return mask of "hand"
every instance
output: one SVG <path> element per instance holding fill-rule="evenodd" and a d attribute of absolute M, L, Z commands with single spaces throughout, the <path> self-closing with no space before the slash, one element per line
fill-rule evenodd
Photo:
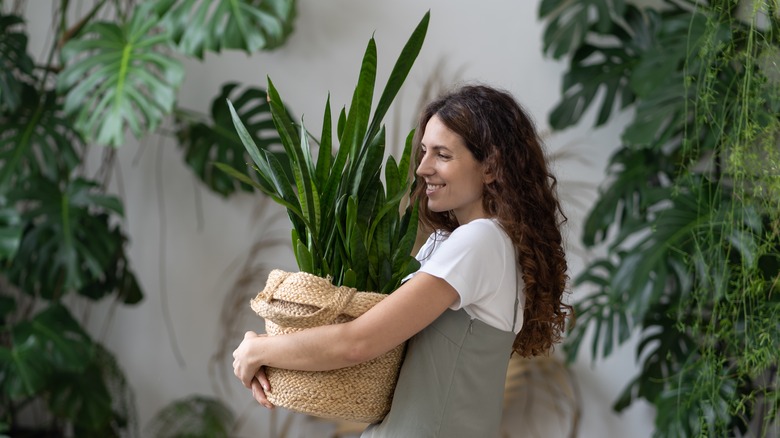
<path fill-rule="evenodd" d="M 268 379 L 262 366 L 251 382 L 251 389 L 254 399 L 261 405 L 269 409 L 273 409 L 274 405 L 269 401 L 267 400 L 266 393 L 270 388 Z"/>
<path fill-rule="evenodd" d="M 257 362 L 253 354 L 257 347 L 257 343 L 264 335 L 259 335 L 252 331 L 246 332 L 243 340 L 239 346 L 234 350 L 233 355 L 234 359 L 233 363 L 234 373 L 246 388 L 252 389 L 252 381 L 260 371 L 262 364 Z M 263 379 L 267 382 L 264 372 L 263 373 Z"/>

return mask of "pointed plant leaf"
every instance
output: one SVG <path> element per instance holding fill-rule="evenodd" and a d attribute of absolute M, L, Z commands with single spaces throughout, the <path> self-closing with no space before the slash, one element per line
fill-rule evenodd
<path fill-rule="evenodd" d="M 346 148 L 348 152 L 348 168 L 347 173 L 349 182 L 355 177 L 356 171 L 353 167 L 358 165 L 358 157 L 364 146 L 364 137 L 366 133 L 371 108 L 376 77 L 377 57 L 375 40 L 371 37 L 365 51 L 357 83 L 353 93 L 352 101 L 347 114 L 346 123 L 340 136 L 340 149 Z"/>
<path fill-rule="evenodd" d="M 409 73 L 422 47 L 427 31 L 430 19 L 430 11 L 427 11 L 412 33 L 402 50 L 395 64 L 381 95 L 374 113 L 371 123 L 366 132 L 366 139 L 372 138 L 379 129 L 381 122 Z"/>
<path fill-rule="evenodd" d="M 233 124 L 233 112 L 240 121 L 258 149 L 277 151 L 281 146 L 281 141 L 275 130 L 271 117 L 270 106 L 266 99 L 266 91 L 260 88 L 247 88 L 240 90 L 237 83 L 230 82 L 223 85 L 220 94 L 212 101 L 209 121 L 198 120 L 182 110 L 177 113 L 177 134 L 179 145 L 183 148 L 185 162 L 193 171 L 209 188 L 223 196 L 229 196 L 238 190 L 251 191 L 253 185 L 237 181 L 214 167 L 215 162 L 225 163 L 236 169 L 249 169 L 247 163 L 252 160 Z M 287 161 L 285 155 L 278 152 L 277 157 L 283 164 Z"/>
<path fill-rule="evenodd" d="M 302 123 L 295 124 L 283 109 L 282 98 L 269 77 L 268 84 L 268 98 L 275 127 L 290 163 L 291 174 L 281 170 L 277 160 L 267 151 L 258 150 L 233 112 L 235 128 L 257 167 L 259 186 L 273 189 L 275 200 L 286 207 L 293 227 L 293 248 L 300 268 L 331 279 L 334 284 L 386 292 L 395 290 L 403 277 L 418 266 L 409 253 L 416 233 L 416 224 L 410 224 L 408 214 L 401 218 L 401 202 L 409 193 L 409 169 L 412 147 L 410 134 L 400 160 L 387 160 L 388 187 L 383 186 L 381 175 L 385 145 L 385 131 L 382 125 L 382 119 L 405 79 L 419 51 L 426 32 L 429 17 L 427 13 L 406 44 L 391 74 L 373 118 L 371 112 L 377 69 L 376 43 L 371 37 L 366 48 L 350 106 L 342 109 L 336 122 L 336 135 L 332 136 L 330 95 L 326 104 L 317 162 L 313 162 L 312 146 L 315 141 Z M 226 164 L 219 164 L 229 172 L 241 172 Z M 338 148 L 334 143 L 334 136 L 338 141 Z"/>

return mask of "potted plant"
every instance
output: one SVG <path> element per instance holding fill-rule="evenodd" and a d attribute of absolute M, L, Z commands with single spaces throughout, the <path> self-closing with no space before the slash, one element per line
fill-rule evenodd
<path fill-rule="evenodd" d="M 409 168 L 412 136 L 408 136 L 400 162 L 390 156 L 384 164 L 384 185 L 381 176 L 385 145 L 385 131 L 381 122 L 419 53 L 430 17 L 427 12 L 403 48 L 372 115 L 371 110 L 376 74 L 376 47 L 373 37 L 368 43 L 350 107 L 340 112 L 334 138 L 329 99 L 324 112 L 322 132 L 318 141 L 319 151 L 315 162 L 310 132 L 292 122 L 272 81 L 268 79 L 268 97 L 274 122 L 289 160 L 291 171 L 286 173 L 274 155 L 257 148 L 235 112 L 233 118 L 236 129 L 254 163 L 254 179 L 222 163 L 217 166 L 245 183 L 252 185 L 286 208 L 292 225 L 292 245 L 300 272 L 296 274 L 274 271 L 269 277 L 265 288 L 251 304 L 266 320 L 266 331 L 271 335 L 356 317 L 398 287 L 402 279 L 420 266 L 411 253 L 416 238 L 417 208 L 411 205 L 401 208 L 410 190 Z M 388 409 L 403 350 L 403 344 L 389 353 L 368 363 L 340 370 L 316 373 L 269 369 L 267 373 L 272 389 L 267 396 L 272 403 L 308 414 L 369 422 L 381 419 Z M 365 378 L 367 390 L 380 388 L 380 394 L 356 393 Z M 336 139 L 339 143 L 336 155 L 332 154 Z"/>
<path fill-rule="evenodd" d="M 618 346 L 636 334 L 639 371 L 613 405 L 619 412 L 640 398 L 656 406 L 656 436 L 767 436 L 776 431 L 779 403 L 777 374 L 780 343 L 778 279 L 780 275 L 780 83 L 777 65 L 780 59 L 780 9 L 776 2 L 744 1 L 701 2 L 666 0 L 655 6 L 636 6 L 624 1 L 565 2 L 561 0 L 543 0 L 539 12 L 548 22 L 544 37 L 545 51 L 556 58 L 568 56 L 569 68 L 563 79 L 563 97 L 550 115 L 551 126 L 559 130 L 578 123 L 589 107 L 599 105 L 595 125 L 606 123 L 616 108 L 630 108 L 635 111 L 608 166 L 608 177 L 584 224 L 583 242 L 589 247 L 603 249 L 605 254 L 588 263 L 576 282 L 594 290 L 577 304 L 578 322 L 566 344 L 571 360 L 582 350 L 586 333 L 592 330 L 591 354 L 594 358 L 612 355 Z"/>

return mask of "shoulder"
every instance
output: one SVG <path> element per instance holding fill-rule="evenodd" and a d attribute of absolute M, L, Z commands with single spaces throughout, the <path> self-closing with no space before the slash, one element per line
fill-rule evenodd
<path fill-rule="evenodd" d="M 496 220 L 490 219 L 478 219 L 460 226 L 449 233 L 435 232 L 431 236 L 418 254 L 418 260 L 422 261 L 432 258 L 451 258 L 455 256 L 459 258 L 467 257 L 477 262 L 481 259 L 486 262 L 498 253 L 511 252 L 512 242 Z"/>
<path fill-rule="evenodd" d="M 459 241 L 474 246 L 491 246 L 509 244 L 511 245 L 511 241 L 496 219 L 477 219 L 460 226 L 451 233 L 448 240 Z"/>
<path fill-rule="evenodd" d="M 417 254 L 417 259 L 423 264 L 432 258 L 445 258 L 449 259 L 456 254 L 460 257 L 469 255 L 473 258 L 479 259 L 485 256 L 492 258 L 496 253 L 511 252 L 513 246 L 511 240 L 497 221 L 493 219 L 478 219 L 460 226 L 451 232 L 437 231 L 431 234 Z"/>

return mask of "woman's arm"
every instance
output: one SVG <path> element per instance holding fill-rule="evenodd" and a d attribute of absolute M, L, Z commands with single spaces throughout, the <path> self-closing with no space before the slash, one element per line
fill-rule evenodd
<path fill-rule="evenodd" d="M 345 323 L 317 327 L 294 333 L 274 336 L 259 336 L 249 331 L 234 353 L 234 372 L 246 387 L 252 389 L 252 382 L 262 366 L 309 371 L 322 371 L 345 367 L 368 361 L 390 350 L 408 339 L 431 323 L 458 299 L 458 293 L 446 281 L 425 273 L 418 273 L 398 289 L 355 320 Z"/>

